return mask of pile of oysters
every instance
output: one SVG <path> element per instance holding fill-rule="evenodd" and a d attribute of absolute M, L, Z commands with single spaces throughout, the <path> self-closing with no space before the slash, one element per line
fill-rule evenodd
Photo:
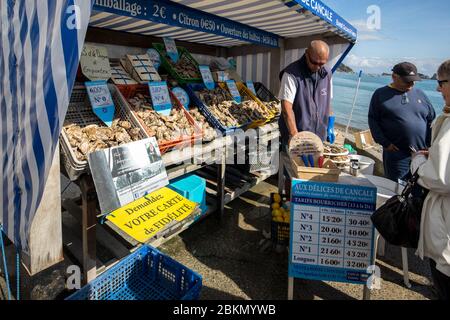
<path fill-rule="evenodd" d="M 133 128 L 129 121 L 122 121 L 119 119 L 115 119 L 111 127 L 101 126 L 95 124 L 84 127 L 71 123 L 66 123 L 63 128 L 68 138 L 70 145 L 74 152 L 76 157 L 80 161 L 86 161 L 88 153 L 120 145 L 139 140 L 140 138 L 140 128 Z"/>
<path fill-rule="evenodd" d="M 140 93 L 128 100 L 135 115 L 143 122 L 146 127 L 146 131 L 151 137 L 155 137 L 159 143 L 174 141 L 186 136 L 192 136 L 196 130 L 195 126 L 190 123 L 184 112 L 181 108 L 172 108 L 170 115 L 166 116 L 160 114 L 153 109 L 153 107 L 150 96 L 141 94 Z M 176 106 L 176 102 L 172 100 L 172 104 Z"/>
<path fill-rule="evenodd" d="M 182 54 L 179 59 L 176 63 L 171 60 L 171 59 L 167 57 L 167 59 L 171 64 L 181 78 L 186 79 L 197 79 L 201 78 L 198 68 L 189 58 L 186 54 Z"/>
<path fill-rule="evenodd" d="M 203 137 L 203 141 L 204 141 L 208 142 L 213 140 L 217 137 L 217 133 L 210 125 L 204 115 L 200 113 L 200 112 L 197 107 L 193 107 L 191 108 L 190 108 L 189 112 L 194 119 L 197 123 L 198 126 L 202 129 Z"/>

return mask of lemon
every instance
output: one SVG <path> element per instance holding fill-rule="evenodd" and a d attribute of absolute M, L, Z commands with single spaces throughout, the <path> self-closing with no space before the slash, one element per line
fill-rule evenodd
<path fill-rule="evenodd" d="M 283 220 L 282 216 L 275 216 L 273 219 L 274 222 L 284 222 L 284 218 Z"/>
<path fill-rule="evenodd" d="M 280 204 L 276 202 L 272 204 L 272 209 L 277 210 L 275 209 L 280 209 Z"/>
<path fill-rule="evenodd" d="M 279 203 L 281 202 L 281 196 L 277 193 L 276 195 L 275 193 L 273 197 L 274 201 L 274 202 Z"/>
<path fill-rule="evenodd" d="M 285 217 L 284 218 L 284 222 L 286 223 L 290 223 L 290 218 L 291 217 L 287 216 Z"/>
<path fill-rule="evenodd" d="M 276 209 L 272 211 L 272 216 L 275 217 L 282 217 L 283 213 L 278 209 Z"/>

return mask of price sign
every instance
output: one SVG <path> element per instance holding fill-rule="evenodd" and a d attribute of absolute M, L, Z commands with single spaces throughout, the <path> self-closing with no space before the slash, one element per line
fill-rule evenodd
<path fill-rule="evenodd" d="M 256 92 L 253 81 L 247 81 L 246 84 L 247 88 L 256 96 Z"/>
<path fill-rule="evenodd" d="M 104 47 L 96 46 L 88 44 L 84 45 L 80 60 L 81 69 L 83 74 L 91 81 L 104 80 L 108 80 L 111 76 L 111 69 L 107 49 Z"/>
<path fill-rule="evenodd" d="M 229 91 L 232 96 L 237 103 L 241 103 L 241 97 L 236 85 L 236 84 L 234 80 L 230 80 L 226 81 Z"/>
<path fill-rule="evenodd" d="M 115 109 L 111 94 L 108 87 L 106 81 L 96 81 L 92 82 L 87 82 L 85 83 L 88 94 L 91 104 L 94 113 L 109 127 L 111 127 L 114 117 L 115 113 Z"/>
<path fill-rule="evenodd" d="M 172 104 L 169 92 L 166 81 L 160 82 L 149 82 L 149 88 L 153 106 L 154 110 L 161 114 L 165 116 L 169 116 L 172 108 Z"/>
<path fill-rule="evenodd" d="M 155 69 L 158 70 L 158 69 L 161 64 L 161 58 L 158 51 L 155 49 L 152 48 L 147 50 L 147 53 L 151 60 Z"/>
<path fill-rule="evenodd" d="M 209 66 L 204 65 L 200 65 L 199 68 L 200 71 L 203 79 L 203 81 L 207 89 L 212 90 L 215 88 L 215 83 L 210 70 Z"/>
<path fill-rule="evenodd" d="M 330 183 L 296 180 L 292 181 L 290 260 L 289 258 L 289 276 L 307 279 L 361 284 L 365 284 L 371 273 L 368 269 L 372 264 L 374 253 L 374 229 L 370 217 L 376 208 L 376 188 L 365 179 L 349 183 Z"/>
<path fill-rule="evenodd" d="M 162 39 L 164 40 L 166 51 L 169 57 L 172 61 L 176 63 L 179 59 L 179 54 L 174 40 L 170 38 L 166 38 Z"/>
<path fill-rule="evenodd" d="M 180 87 L 176 87 L 171 90 L 172 92 L 177 98 L 182 105 L 187 109 L 189 108 L 190 101 L 189 96 L 185 90 Z"/>
<path fill-rule="evenodd" d="M 217 74 L 218 82 L 225 82 L 229 80 L 228 73 L 224 71 L 217 71 Z"/>

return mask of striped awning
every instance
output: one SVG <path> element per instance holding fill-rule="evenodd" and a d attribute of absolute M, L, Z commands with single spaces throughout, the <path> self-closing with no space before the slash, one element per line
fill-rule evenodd
<path fill-rule="evenodd" d="M 20 248 L 28 252 L 29 233 L 34 216 L 41 200 L 67 109 L 87 29 L 91 8 L 87 0 L 63 0 L 53 1 L 31 0 L 0 0 L 0 147 L 0 221 L 7 236 Z"/>
<path fill-rule="evenodd" d="M 211 14 L 212 20 L 216 21 L 217 27 L 223 21 L 240 25 L 244 25 L 262 32 L 268 37 L 279 38 L 289 38 L 327 33 L 332 32 L 352 42 L 356 42 L 356 29 L 320 1 L 282 0 L 175 0 L 146 1 L 140 0 L 133 1 L 141 10 L 133 10 L 119 3 L 115 7 L 112 0 L 96 0 L 90 26 L 128 32 L 161 37 L 170 37 L 178 40 L 227 47 L 253 43 L 264 44 L 242 36 L 226 36 L 219 27 L 212 30 L 202 27 L 203 13 Z M 186 19 L 181 15 L 187 8 L 193 10 Z"/>

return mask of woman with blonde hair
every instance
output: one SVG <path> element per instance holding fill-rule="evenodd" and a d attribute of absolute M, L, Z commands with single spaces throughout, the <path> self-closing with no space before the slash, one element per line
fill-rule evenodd
<path fill-rule="evenodd" d="M 443 114 L 436 119 L 432 127 L 432 143 L 429 151 L 420 151 L 413 155 L 411 170 L 414 174 L 418 168 L 419 184 L 430 191 L 425 200 L 422 213 L 419 242 L 416 254 L 422 258 L 429 257 L 433 282 L 440 300 L 450 300 L 450 59 L 439 66 L 438 75 L 438 91 L 442 93 L 445 103 Z"/>

